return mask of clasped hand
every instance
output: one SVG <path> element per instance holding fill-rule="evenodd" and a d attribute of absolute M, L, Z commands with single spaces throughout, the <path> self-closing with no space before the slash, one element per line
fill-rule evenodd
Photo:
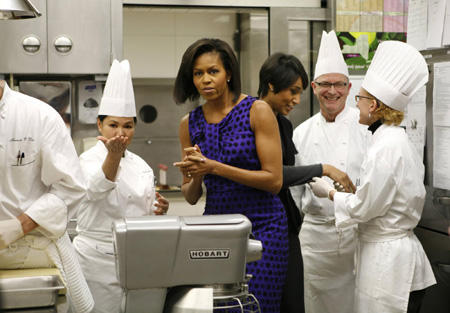
<path fill-rule="evenodd" d="M 184 149 L 186 155 L 181 162 L 176 162 L 172 165 L 179 167 L 178 168 L 186 178 L 193 178 L 202 177 L 210 172 L 210 160 L 203 156 L 200 149 L 198 145 L 193 146 L 195 147 L 189 147 Z"/>
<path fill-rule="evenodd" d="M 344 172 L 335 167 L 330 165 L 325 164 L 323 165 L 324 175 L 328 176 L 331 180 L 333 180 L 335 188 L 337 191 L 342 192 L 355 193 L 356 189 L 356 188 L 351 180 L 348 175 Z"/>
<path fill-rule="evenodd" d="M 314 177 L 312 182 L 309 183 L 313 192 L 317 197 L 322 198 L 330 198 L 329 195 L 332 190 L 336 190 L 331 186 L 329 185 L 327 181 L 322 178 L 316 177 Z"/>
<path fill-rule="evenodd" d="M 20 238 L 24 236 L 24 234 L 21 222 L 16 218 L 15 218 L 8 220 L 0 221 L 0 250 L 6 248 L 7 246 L 15 241 Z"/>

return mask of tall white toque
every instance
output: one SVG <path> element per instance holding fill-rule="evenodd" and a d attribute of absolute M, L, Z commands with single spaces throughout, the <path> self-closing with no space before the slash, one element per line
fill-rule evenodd
<path fill-rule="evenodd" d="M 314 78 L 315 79 L 320 76 L 326 74 L 337 73 L 342 74 L 348 77 L 349 76 L 348 69 L 343 57 L 337 37 L 333 30 L 327 34 L 324 30 L 323 32 L 319 49 L 318 57 L 317 62 L 315 67 Z"/>
<path fill-rule="evenodd" d="M 122 117 L 136 117 L 136 110 L 134 94 L 131 76 L 130 65 L 127 59 L 121 62 L 114 60 L 109 72 L 107 80 L 102 97 L 98 114 L 102 115 Z"/>
<path fill-rule="evenodd" d="M 408 44 L 398 41 L 385 41 L 379 45 L 361 86 L 368 92 L 388 106 L 398 111 L 403 111 L 416 91 L 428 82 L 429 75 L 427 65 L 424 58 L 417 49 Z"/>

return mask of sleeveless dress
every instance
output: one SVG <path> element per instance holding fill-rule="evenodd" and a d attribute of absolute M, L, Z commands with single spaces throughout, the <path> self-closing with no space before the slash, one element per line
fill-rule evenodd
<path fill-rule="evenodd" d="M 219 176 L 209 174 L 204 176 L 204 182 L 207 192 L 205 210 L 205 215 L 220 214 L 233 214 L 237 213 L 245 215 L 252 222 L 252 232 L 256 239 L 261 241 L 264 249 L 262 259 L 247 264 L 247 272 L 253 276 L 249 283 L 249 291 L 258 299 L 262 312 L 267 313 L 280 311 L 281 294 L 286 275 L 288 258 L 288 229 L 286 212 L 277 194 L 275 194 L 243 185 Z M 203 155 L 210 159 L 236 167 L 252 170 L 260 170 L 261 166 L 257 154 L 254 134 L 250 125 L 250 110 L 255 98 L 248 96 L 231 110 L 223 120 L 216 124 L 208 124 L 204 117 L 202 107 L 198 107 L 189 114 L 189 131 L 192 144 L 199 146 Z"/>

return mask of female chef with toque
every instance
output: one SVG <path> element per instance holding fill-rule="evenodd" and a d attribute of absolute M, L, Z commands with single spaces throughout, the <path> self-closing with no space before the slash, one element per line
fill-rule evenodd
<path fill-rule="evenodd" d="M 80 162 L 87 180 L 87 193 L 78 211 L 77 222 L 77 228 L 78 236 L 74 238 L 74 243 L 84 275 L 94 298 L 95 306 L 93 312 L 101 312 L 108 313 L 119 312 L 121 290 L 116 277 L 112 240 L 111 225 L 113 220 L 131 216 L 141 216 L 153 214 L 162 215 L 168 210 L 168 201 L 154 190 L 154 172 L 144 160 L 126 149 L 133 139 L 136 121 L 136 110 L 129 63 L 126 59 L 120 63 L 115 59 L 110 70 L 101 102 L 97 122 L 98 129 L 101 134 L 97 145 L 80 155 Z"/>
<path fill-rule="evenodd" d="M 401 42 L 390 41 L 380 44 L 366 75 L 359 93 L 356 97 L 357 105 L 360 110 L 360 123 L 368 126 L 373 135 L 360 172 L 360 184 L 355 194 L 338 192 L 325 181 L 316 177 L 310 184 L 317 197 L 328 197 L 334 201 L 336 224 L 338 228 L 358 222 L 355 265 L 356 277 L 355 312 L 363 313 L 378 312 L 419 312 L 421 304 L 426 288 L 436 283 L 430 264 L 420 243 L 413 232 L 420 219 L 425 199 L 424 174 L 424 166 L 418 153 L 409 141 L 404 129 L 398 126 L 404 117 L 403 112 L 414 93 L 428 81 L 428 67 L 423 57 L 414 47 Z"/>

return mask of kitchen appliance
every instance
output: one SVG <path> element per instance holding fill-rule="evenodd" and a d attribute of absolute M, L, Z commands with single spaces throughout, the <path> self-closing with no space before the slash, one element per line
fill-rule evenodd
<path fill-rule="evenodd" d="M 122 219 L 113 222 L 112 229 L 116 261 L 116 272 L 119 283 L 122 288 L 121 303 L 121 312 L 152 312 L 156 313 L 211 312 L 216 308 L 237 310 L 243 312 L 261 312 L 256 298 L 248 292 L 247 281 L 252 278 L 245 273 L 245 263 L 261 259 L 262 255 L 262 243 L 251 238 L 251 223 L 245 216 L 238 214 L 229 215 L 191 216 L 184 217 L 172 216 L 152 216 Z"/>
<path fill-rule="evenodd" d="M 422 305 L 421 313 L 446 313 L 450 312 L 450 299 L 448 296 L 450 293 L 450 238 L 448 232 L 448 228 L 450 224 L 450 190 L 443 189 L 434 187 L 434 163 L 438 162 L 442 163 L 442 160 L 437 161 L 438 156 L 434 155 L 436 148 L 441 150 L 447 148 L 440 143 L 435 148 L 435 128 L 433 116 L 433 97 L 435 80 L 434 63 L 446 62 L 450 62 L 450 48 L 436 50 L 424 51 L 422 53 L 429 65 L 430 77 L 427 87 L 426 105 L 426 143 L 424 152 L 425 174 L 425 183 L 427 194 L 422 216 L 417 228 L 414 231 L 421 243 L 431 263 L 437 282 L 438 283 L 427 289 Z M 448 176 L 450 172 L 437 172 L 437 175 Z M 444 97 L 447 101 L 448 106 L 448 97 Z M 448 125 L 450 127 L 450 121 L 447 121 Z M 448 161 L 448 153 L 446 157 Z"/>
<path fill-rule="evenodd" d="M 71 130 L 72 116 L 72 100 L 72 85 L 70 81 L 20 81 L 19 86 L 20 92 L 45 102 L 54 108 L 60 115 L 64 121 L 70 133 Z"/>

